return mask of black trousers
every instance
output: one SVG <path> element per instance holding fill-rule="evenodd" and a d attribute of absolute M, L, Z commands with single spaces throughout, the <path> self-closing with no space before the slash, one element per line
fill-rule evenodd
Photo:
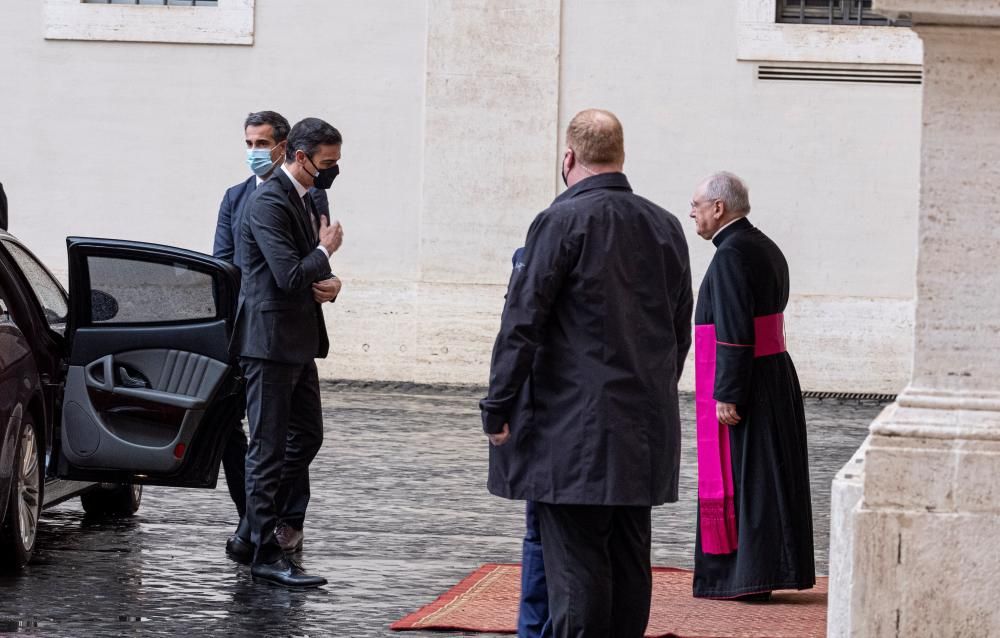
<path fill-rule="evenodd" d="M 233 424 L 223 452 L 222 463 L 225 474 L 228 490 L 242 522 L 245 517 L 246 507 L 246 491 L 245 472 L 248 446 L 247 437 L 243 429 L 242 419 Z M 299 530 L 303 530 L 305 514 L 310 497 L 309 480 L 307 471 L 291 489 L 280 518 L 283 522 Z M 249 541 L 249 530 L 243 536 Z M 241 530 L 246 526 L 241 526 Z"/>
<path fill-rule="evenodd" d="M 649 621 L 652 581 L 650 556 L 651 546 L 651 507 L 558 505 L 536 502 L 536 512 L 540 520 L 544 565 L 549 597 L 549 606 L 555 638 L 641 638 Z"/>
<path fill-rule="evenodd" d="M 251 541 L 256 548 L 254 563 L 270 563 L 284 554 L 273 535 L 280 513 L 284 511 L 292 489 L 308 472 L 308 467 L 322 444 L 323 429 L 317 369 L 314 360 L 299 366 L 258 359 L 246 358 L 242 362 L 247 382 L 247 413 L 249 424 L 249 444 L 246 459 L 246 521 L 250 529 Z"/>

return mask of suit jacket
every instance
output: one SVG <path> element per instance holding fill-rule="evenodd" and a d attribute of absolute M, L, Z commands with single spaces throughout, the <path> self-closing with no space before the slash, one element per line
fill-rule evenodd
<path fill-rule="evenodd" d="M 312 283 L 331 275 L 328 259 L 317 247 L 313 229 L 309 228 L 309 216 L 290 179 L 283 171 L 277 170 L 272 177 L 255 189 L 249 197 L 242 215 L 236 244 L 237 264 L 241 268 L 242 280 L 234 341 L 241 356 L 292 364 L 302 364 L 316 357 L 324 358 L 330 349 L 321 306 L 313 299 Z"/>
<path fill-rule="evenodd" d="M 252 175 L 249 179 L 227 189 L 220 205 L 213 248 L 213 256 L 235 264 L 235 241 L 239 236 L 240 223 L 246 204 L 256 188 L 256 176 Z M 313 197 L 313 201 L 318 213 L 325 216 L 329 219 L 329 204 L 326 191 L 313 188 L 308 193 Z M 279 167 L 275 172 L 281 172 Z"/>

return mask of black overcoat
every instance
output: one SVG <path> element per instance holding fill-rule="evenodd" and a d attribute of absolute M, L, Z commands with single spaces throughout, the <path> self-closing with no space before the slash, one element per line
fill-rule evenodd
<path fill-rule="evenodd" d="M 512 438 L 505 446 L 491 447 L 488 489 L 498 496 L 560 504 L 651 506 L 677 500 L 680 442 L 677 384 L 691 341 L 692 290 L 688 250 L 680 222 L 672 214 L 633 193 L 623 173 L 605 173 L 582 180 L 561 194 L 530 226 L 522 255 L 512 274 L 498 337 L 494 346 L 488 396 L 480 402 L 485 432 L 496 433 L 509 422 Z"/>

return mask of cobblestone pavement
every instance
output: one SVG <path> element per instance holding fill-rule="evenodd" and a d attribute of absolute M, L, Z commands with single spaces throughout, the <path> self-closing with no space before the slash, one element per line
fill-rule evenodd
<path fill-rule="evenodd" d="M 147 487 L 142 508 L 133 519 L 96 522 L 84 518 L 78 499 L 60 505 L 43 516 L 37 558 L 21 575 L 0 577 L 0 631 L 52 637 L 127 636 L 387 636 L 389 623 L 429 602 L 483 562 L 517 562 L 523 530 L 523 504 L 492 497 L 485 491 L 486 443 L 480 429 L 475 392 L 454 390 L 432 395 L 326 387 L 324 391 L 326 441 L 312 468 L 313 497 L 306 525 L 305 567 L 330 579 L 327 588 L 296 593 L 252 583 L 247 569 L 224 558 L 223 543 L 236 524 L 235 512 L 221 479 L 216 491 Z M 805 405 L 810 429 L 812 485 L 819 573 L 826 573 L 830 480 L 863 439 L 880 403 L 810 399 Z M 685 444 L 679 503 L 654 509 L 653 564 L 691 567 L 693 546 L 695 491 L 693 402 L 683 398 Z M 395 635 L 417 638 L 434 634 L 411 632 Z"/>

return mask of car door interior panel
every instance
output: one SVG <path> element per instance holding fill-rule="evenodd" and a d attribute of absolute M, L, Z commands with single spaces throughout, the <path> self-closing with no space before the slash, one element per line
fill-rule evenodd
<path fill-rule="evenodd" d="M 228 369 L 227 364 L 199 354 L 173 349 L 151 349 L 108 354 L 84 366 L 72 365 L 68 371 L 64 410 L 68 427 L 63 428 L 66 438 L 63 449 L 71 462 L 82 467 L 106 467 L 142 471 L 169 472 L 178 468 L 210 401 L 220 386 Z"/>

